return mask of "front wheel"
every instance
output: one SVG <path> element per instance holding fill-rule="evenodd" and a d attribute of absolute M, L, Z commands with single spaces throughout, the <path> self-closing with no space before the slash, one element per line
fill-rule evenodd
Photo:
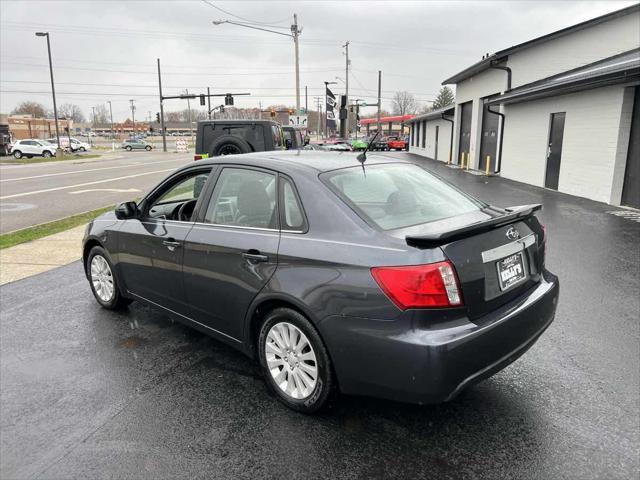
<path fill-rule="evenodd" d="M 81 152 L 85 152 L 86 150 L 86 148 L 84 147 L 80 147 L 79 150 Z"/>
<path fill-rule="evenodd" d="M 87 257 L 87 261 L 85 268 L 94 297 L 102 307 L 111 310 L 117 310 L 126 307 L 132 300 L 123 297 L 120 292 L 117 279 L 114 273 L 112 265 L 106 252 L 102 247 L 94 246 Z"/>
<path fill-rule="evenodd" d="M 52 152 L 46 151 L 43 152 L 43 157 L 46 158 L 50 158 L 52 156 L 51 153 Z"/>
<path fill-rule="evenodd" d="M 302 315 L 296 311 L 286 308 L 277 308 L 269 314 L 261 327 L 258 344 L 260 362 L 265 379 L 271 391 L 288 407 L 304 413 L 315 413 L 326 405 L 334 386 L 332 370 L 328 353 L 319 335 L 311 323 Z"/>

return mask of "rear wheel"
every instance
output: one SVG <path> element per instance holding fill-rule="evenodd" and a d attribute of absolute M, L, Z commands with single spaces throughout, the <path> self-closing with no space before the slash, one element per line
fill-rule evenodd
<path fill-rule="evenodd" d="M 266 318 L 260 330 L 258 346 L 261 367 L 268 386 L 282 402 L 290 408 L 305 413 L 313 413 L 325 406 L 330 396 L 334 381 L 328 352 L 313 325 L 302 314 L 287 308 L 278 308 L 271 312 Z"/>
<path fill-rule="evenodd" d="M 18 150 L 14 150 L 13 153 L 14 158 L 19 159 L 23 157 L 22 152 Z"/>
<path fill-rule="evenodd" d="M 85 267 L 92 291 L 96 299 L 101 306 L 107 309 L 113 310 L 122 309 L 132 302 L 131 300 L 123 297 L 120 292 L 117 279 L 114 273 L 112 265 L 106 252 L 102 247 L 96 246 L 89 253 Z"/>
<path fill-rule="evenodd" d="M 146 146 L 145 149 L 147 151 L 151 151 L 152 147 L 150 146 Z"/>

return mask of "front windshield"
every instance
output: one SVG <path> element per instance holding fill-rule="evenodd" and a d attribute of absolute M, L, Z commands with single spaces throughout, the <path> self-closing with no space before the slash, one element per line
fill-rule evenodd
<path fill-rule="evenodd" d="M 467 196 L 417 165 L 411 164 L 379 164 L 365 167 L 365 172 L 360 166 L 347 168 L 324 173 L 321 177 L 346 203 L 353 207 L 360 216 L 384 230 L 396 229 L 430 222 L 456 216 L 478 210 L 483 204 Z"/>

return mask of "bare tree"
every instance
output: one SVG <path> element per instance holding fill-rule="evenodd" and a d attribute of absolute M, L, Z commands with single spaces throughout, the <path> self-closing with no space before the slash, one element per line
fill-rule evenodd
<path fill-rule="evenodd" d="M 73 104 L 69 103 L 65 103 L 58 107 L 58 114 L 60 118 L 65 118 L 73 120 L 74 122 L 81 123 L 85 122 L 85 117 L 82 111 L 78 105 Z"/>
<path fill-rule="evenodd" d="M 95 117 L 90 120 L 94 121 L 96 125 L 105 126 L 110 124 L 110 116 L 109 111 L 106 105 L 102 104 L 95 107 Z"/>
<path fill-rule="evenodd" d="M 418 104 L 413 94 L 409 92 L 405 91 L 399 91 L 394 94 L 392 101 L 392 105 L 393 113 L 397 115 L 401 115 L 412 114 L 416 112 L 418 107 Z"/>
<path fill-rule="evenodd" d="M 37 102 L 29 101 L 23 101 L 10 113 L 15 114 L 25 114 L 34 116 L 36 118 L 43 118 L 47 117 L 48 112 L 45 107 L 41 104 Z"/>
<path fill-rule="evenodd" d="M 433 109 L 443 108 L 447 106 L 452 105 L 455 101 L 455 96 L 452 90 L 448 86 L 443 86 L 439 91 L 437 96 L 433 104 Z"/>

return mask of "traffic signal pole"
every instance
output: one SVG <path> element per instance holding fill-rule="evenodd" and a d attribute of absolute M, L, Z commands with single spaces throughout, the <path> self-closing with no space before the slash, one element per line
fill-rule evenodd
<path fill-rule="evenodd" d="M 166 135 L 164 119 L 163 102 L 163 98 L 161 80 L 160 60 L 158 57 L 157 61 L 158 77 L 159 84 L 160 106 L 160 119 L 163 147 L 163 151 L 167 153 Z"/>

